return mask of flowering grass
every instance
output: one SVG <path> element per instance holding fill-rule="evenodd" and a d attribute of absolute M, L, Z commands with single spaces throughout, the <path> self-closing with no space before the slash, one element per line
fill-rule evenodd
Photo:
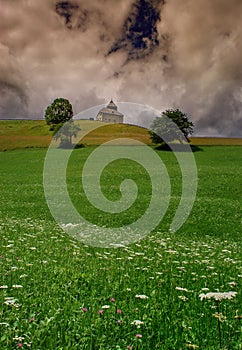
<path fill-rule="evenodd" d="M 0 228 L 1 232 L 0 251 L 0 349 L 68 350 L 93 349 L 142 349 L 146 350 L 163 349 L 241 349 L 242 277 L 241 230 L 239 221 L 241 147 L 203 147 L 201 152 L 195 152 L 199 177 L 197 198 L 189 219 L 177 233 L 169 233 L 169 225 L 180 198 L 181 192 L 179 169 L 172 154 L 168 152 L 158 152 L 167 166 L 173 188 L 169 210 L 156 230 L 143 240 L 124 248 L 112 249 L 91 248 L 74 240 L 63 232 L 54 221 L 45 202 L 42 179 L 45 150 L 25 150 L 0 153 L 1 199 Z M 145 209 L 150 186 L 147 175 L 143 173 L 141 182 L 141 168 L 119 161 L 103 174 L 102 184 L 105 192 L 111 199 L 118 198 L 117 186 L 120 170 L 124 170 L 127 176 L 132 175 L 141 189 L 141 204 L 131 208 L 131 215 L 121 215 L 112 221 L 110 215 L 104 218 L 112 225 L 122 225 Z M 80 187 L 80 169 L 92 148 L 74 150 L 67 174 L 70 193 L 73 201 L 81 213 L 101 225 L 104 219 L 99 212 L 89 207 Z M 109 181 L 105 188 L 109 174 L 114 181 L 111 193 Z M 218 323 L 220 331 L 220 339 L 218 335 Z M 219 313 L 217 306 L 219 300 Z"/>

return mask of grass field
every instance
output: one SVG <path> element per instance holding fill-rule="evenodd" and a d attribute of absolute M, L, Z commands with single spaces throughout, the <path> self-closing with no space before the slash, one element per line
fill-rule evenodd
<path fill-rule="evenodd" d="M 178 165 L 173 154 L 165 151 L 157 152 L 167 167 L 172 187 L 170 206 L 162 222 L 150 235 L 143 240 L 124 248 L 112 249 L 92 248 L 76 241 L 62 231 L 51 216 L 44 197 L 42 174 L 46 149 L 30 149 L 0 152 L 1 198 L 0 225 L 1 229 L 0 262 L 0 349 L 9 350 L 18 348 L 40 350 L 84 350 L 139 349 L 148 350 L 221 349 L 242 350 L 241 318 L 242 312 L 242 265 L 240 211 L 241 189 L 241 147 L 235 146 L 203 146 L 194 154 L 198 169 L 198 190 L 196 200 L 189 218 L 179 231 L 173 234 L 168 230 L 181 195 L 180 174 Z M 106 215 L 93 207 L 88 203 L 80 183 L 80 175 L 84 163 L 95 147 L 89 147 L 74 150 L 67 171 L 68 188 L 73 202 L 83 216 L 98 225 L 122 226 L 129 220 L 135 220 L 147 206 L 150 190 L 149 178 L 141 168 L 123 159 L 110 164 L 101 178 L 103 191 L 111 199 L 117 199 L 120 194 L 118 189 L 122 176 L 133 178 L 139 187 L 139 197 L 129 211 L 119 215 Z M 228 295 L 232 298 L 219 301 L 212 299 L 200 300 L 200 293 L 219 292 L 236 292 Z"/>
<path fill-rule="evenodd" d="M 12 149 L 32 148 L 39 147 L 48 147 L 52 138 L 51 132 L 49 132 L 49 128 L 43 120 L 0 120 L 0 151 Z"/>
<path fill-rule="evenodd" d="M 0 151 L 12 149 L 33 148 L 37 148 L 48 147 L 52 138 L 52 134 L 49 130 L 49 128 L 43 120 L 34 121 L 20 120 L 16 121 L 12 120 L 0 120 Z M 81 130 L 78 135 L 81 137 L 93 126 L 103 126 L 91 132 L 80 141 L 86 146 L 95 145 L 108 141 L 112 138 L 127 137 L 137 139 L 147 144 L 150 143 L 149 135 L 146 129 L 125 124 L 113 124 L 108 126 L 101 122 L 85 120 L 81 120 L 79 123 Z"/>
<path fill-rule="evenodd" d="M 38 148 L 48 147 L 52 138 L 52 134 L 49 129 L 44 120 L 0 120 L 0 151 L 3 151 L 11 149 Z M 110 137 L 113 138 L 127 137 L 136 139 L 146 144 L 151 145 L 151 143 L 147 129 L 142 128 L 125 124 L 119 124 L 105 125 L 101 122 L 86 120 L 81 120 L 79 125 L 81 129 L 79 136 L 83 135 L 88 129 L 94 125 L 100 125 L 101 127 L 91 132 L 82 139 L 81 143 L 87 146 L 96 145 L 109 141 Z M 213 138 L 191 137 L 191 145 L 238 145 L 242 145 L 242 138 Z"/>

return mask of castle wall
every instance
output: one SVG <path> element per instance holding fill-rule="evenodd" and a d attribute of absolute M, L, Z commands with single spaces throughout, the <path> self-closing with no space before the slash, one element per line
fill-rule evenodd
<path fill-rule="evenodd" d="M 97 117 L 97 120 L 105 122 L 114 123 L 123 123 L 123 116 L 119 116 L 114 114 L 114 115 L 110 113 L 111 114 L 105 113 L 99 113 Z"/>

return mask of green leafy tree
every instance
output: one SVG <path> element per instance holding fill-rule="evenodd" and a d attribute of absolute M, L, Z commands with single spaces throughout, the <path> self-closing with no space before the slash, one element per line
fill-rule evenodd
<path fill-rule="evenodd" d="M 182 133 L 187 141 L 190 142 L 189 137 L 192 134 L 194 125 L 193 124 L 186 113 L 184 113 L 178 109 L 170 109 L 163 112 L 162 113 L 161 117 L 156 117 L 152 123 L 150 127 L 150 131 L 149 131 L 152 142 L 156 144 L 164 144 L 167 142 L 180 141 L 178 142 L 183 143 L 184 138 L 182 137 Z M 174 127 L 174 122 L 179 128 Z M 165 141 L 163 138 L 165 135 Z"/>
<path fill-rule="evenodd" d="M 66 99 L 62 98 L 58 98 L 53 101 L 51 105 L 46 108 L 45 113 L 45 119 L 47 124 L 50 125 L 50 130 L 56 131 L 55 130 L 57 125 L 62 124 L 70 120 L 73 116 L 73 111 L 71 103 Z"/>
<path fill-rule="evenodd" d="M 72 144 L 72 138 L 75 137 L 80 129 L 73 121 L 72 116 L 73 118 L 73 111 L 71 103 L 66 99 L 62 98 L 58 98 L 53 101 L 51 105 L 46 108 L 45 113 L 45 118 L 47 125 L 50 125 L 50 129 L 54 134 L 56 139 L 60 139 L 60 147 L 70 147 Z"/>

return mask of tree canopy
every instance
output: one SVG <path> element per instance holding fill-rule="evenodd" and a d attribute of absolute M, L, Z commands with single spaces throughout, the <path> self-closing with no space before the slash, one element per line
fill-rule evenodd
<path fill-rule="evenodd" d="M 78 125 L 72 119 L 73 115 L 73 111 L 71 103 L 66 99 L 62 98 L 58 98 L 53 101 L 51 105 L 46 108 L 45 115 L 46 124 L 50 125 L 50 130 L 52 130 L 54 135 L 56 139 L 60 139 L 60 147 L 64 147 L 64 148 L 72 146 L 72 138 L 75 137 L 80 129 Z"/>
<path fill-rule="evenodd" d="M 190 142 L 189 137 L 192 134 L 194 125 L 190 120 L 189 116 L 178 109 L 168 109 L 162 113 L 161 117 L 156 117 L 152 123 L 150 127 L 150 131 L 149 131 L 152 142 L 156 144 L 164 144 L 168 142 L 178 141 L 182 144 L 184 139 L 183 136 L 184 136 L 187 142 Z M 178 127 L 178 128 L 174 126 L 174 122 Z"/>
<path fill-rule="evenodd" d="M 51 105 L 46 108 L 45 113 L 45 119 L 47 124 L 51 126 L 51 130 L 54 130 L 56 125 L 67 122 L 68 121 L 73 117 L 73 111 L 71 103 L 66 99 L 62 98 L 58 98 L 53 101 Z"/>

